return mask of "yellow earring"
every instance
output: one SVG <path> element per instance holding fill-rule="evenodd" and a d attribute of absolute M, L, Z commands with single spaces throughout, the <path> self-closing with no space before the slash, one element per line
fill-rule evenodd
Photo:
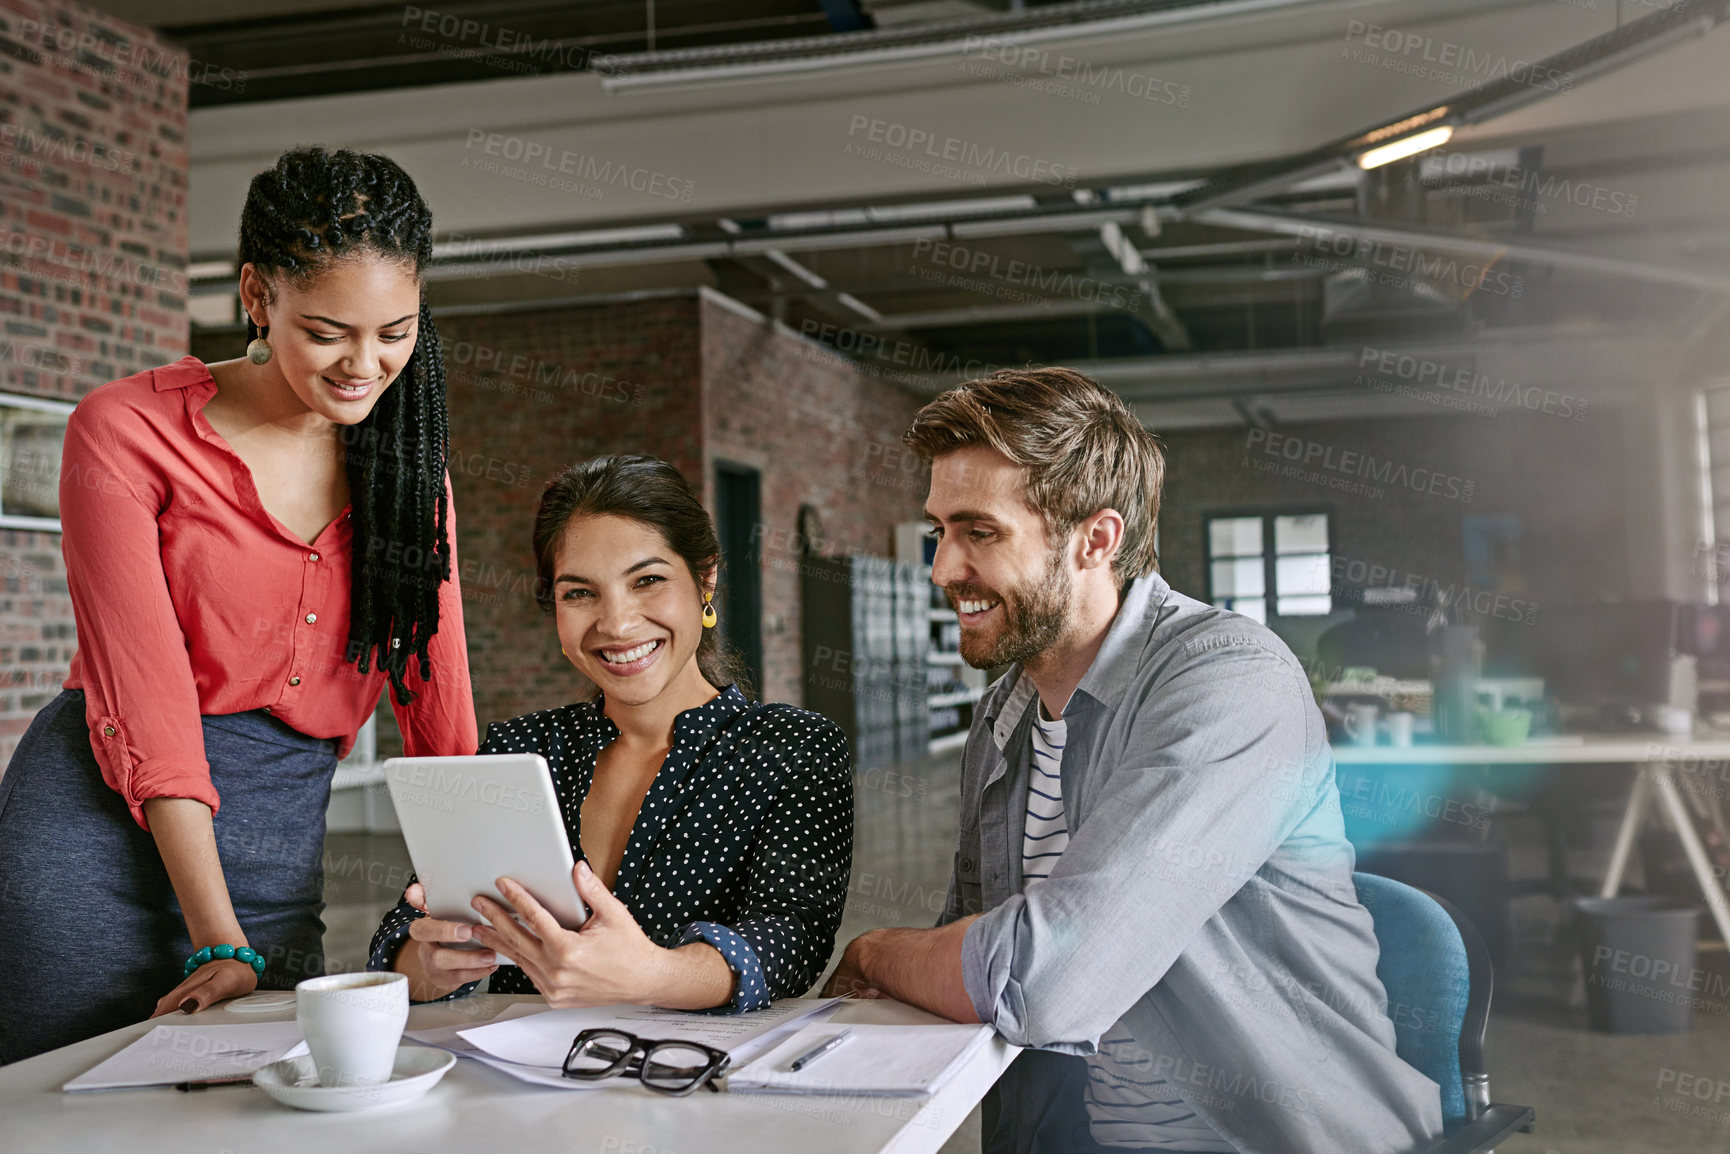
<path fill-rule="evenodd" d="M 718 623 L 718 616 L 712 604 L 710 604 L 712 593 L 704 592 L 704 607 L 702 617 L 702 625 L 706 628 L 712 628 Z"/>

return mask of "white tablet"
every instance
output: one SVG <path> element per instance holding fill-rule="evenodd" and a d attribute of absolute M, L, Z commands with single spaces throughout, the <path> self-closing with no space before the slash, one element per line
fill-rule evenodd
<path fill-rule="evenodd" d="M 502 875 L 516 880 L 565 928 L 575 930 L 583 924 L 587 913 L 572 880 L 574 860 L 549 768 L 538 753 L 442 757 L 403 757 L 388 759 L 382 766 L 393 804 L 417 876 L 425 890 L 429 916 L 472 925 L 485 922 L 469 903 L 482 893 L 510 909 L 510 904 L 496 891 L 495 880 Z M 465 948 L 482 949 L 477 941 Z"/>

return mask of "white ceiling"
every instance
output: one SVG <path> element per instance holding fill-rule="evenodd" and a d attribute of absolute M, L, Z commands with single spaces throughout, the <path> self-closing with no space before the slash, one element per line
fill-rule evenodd
<path fill-rule="evenodd" d="M 1539 59 L 1649 13 L 1648 7 L 1477 0 L 1246 0 L 1155 19 L 1046 31 L 1017 41 L 1051 54 L 1190 89 L 1182 108 L 1081 85 L 1082 100 L 977 76 L 984 53 L 963 42 L 910 55 L 618 85 L 586 73 L 205 108 L 192 113 L 191 248 L 195 259 L 229 257 L 246 182 L 288 145 L 315 142 L 386 152 L 407 167 L 429 200 L 441 231 L 494 236 L 670 221 L 698 222 L 789 209 L 1066 190 L 961 167 L 966 180 L 921 169 L 919 151 L 884 146 L 880 157 L 853 155 L 882 126 L 895 125 L 1073 168 L 1077 186 L 1186 177 L 1319 146 L 1448 98 L 1465 86 L 1432 81 L 1353 56 L 1348 31 L 1375 24 L 1515 61 Z M 1708 262 L 1730 277 L 1730 221 L 1721 192 L 1730 178 L 1730 30 L 1719 29 L 1456 136 L 1453 152 L 1543 142 L 1546 172 L 1609 168 L 1614 189 L 1640 195 L 1640 215 L 1624 219 L 1546 204 L 1538 243 L 1579 246 L 1651 263 Z M 1702 322 L 1689 342 L 1676 342 L 1672 324 L 1632 339 L 1626 318 L 1621 328 L 1566 330 L 1522 347 L 1472 350 L 1481 371 L 1613 406 L 1636 388 L 1660 387 L 1683 377 L 1681 355 L 1702 356 L 1717 325 Z M 509 176 L 487 141 L 505 141 L 670 178 L 690 195 L 669 197 L 612 186 L 598 197 L 565 191 Z M 1151 374 L 1110 379 L 1159 427 L 1239 423 L 1243 412 L 1225 397 L 1159 396 L 1159 383 L 1192 367 L 1164 355 L 1143 359 Z M 1257 411 L 1287 422 L 1348 415 L 1434 412 L 1433 406 L 1355 389 L 1305 397 L 1273 391 L 1248 396 Z M 1610 286 L 1637 304 L 1642 286 Z M 844 274 L 841 252 L 825 274 Z"/>
<path fill-rule="evenodd" d="M 1342 60 L 1352 22 L 1384 25 L 1523 59 L 1536 59 L 1611 29 L 1616 14 L 1550 2 L 1377 0 L 1253 0 L 1115 24 L 1045 31 L 1026 41 L 1050 53 L 1189 88 L 1188 107 L 1174 107 L 1098 86 L 1073 99 L 973 75 L 984 54 L 962 42 L 914 59 L 823 63 L 821 67 L 642 88 L 607 86 L 602 75 L 583 73 L 198 109 L 192 115 L 191 247 L 195 257 L 227 254 L 248 180 L 287 146 L 312 141 L 388 152 L 414 175 L 444 229 L 486 233 L 762 212 L 770 208 L 968 194 L 1031 186 L 1010 174 L 919 171 L 920 153 L 886 148 L 882 159 L 849 155 L 883 126 L 896 125 L 1073 169 L 1082 184 L 1120 177 L 1194 173 L 1284 154 L 1350 134 L 1458 91 L 1384 67 Z M 609 188 L 601 198 L 558 191 L 474 168 L 487 159 L 487 133 L 516 138 L 557 158 L 566 152 L 674 179 L 687 199 Z M 1710 59 L 1729 61 L 1721 35 L 1710 38 Z"/>

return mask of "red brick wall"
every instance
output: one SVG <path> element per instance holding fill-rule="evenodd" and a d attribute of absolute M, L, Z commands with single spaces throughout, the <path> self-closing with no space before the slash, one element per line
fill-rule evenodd
<path fill-rule="evenodd" d="M 180 357 L 187 347 L 187 63 L 153 34 L 77 4 L 0 0 L 0 391 L 74 400 L 101 383 Z M 36 710 L 57 692 L 75 645 L 57 534 L 0 531 L 0 764 L 5 763 Z"/>
<path fill-rule="evenodd" d="M 695 484 L 701 476 L 701 400 L 696 299 L 687 297 L 580 308 L 442 317 L 438 322 L 445 349 L 452 436 L 452 482 L 457 504 L 466 629 L 479 725 L 572 701 L 579 689 L 574 670 L 561 658 L 552 622 L 534 603 L 531 533 L 537 501 L 548 478 L 572 463 L 606 453 L 645 452 L 668 460 Z"/>
<path fill-rule="evenodd" d="M 868 378 L 838 358 L 706 295 L 696 297 L 528 312 L 440 317 L 447 360 L 467 635 L 480 724 L 570 701 L 579 687 L 559 653 L 551 623 L 533 603 L 529 540 L 534 511 L 543 483 L 564 465 L 605 452 L 645 452 L 671 461 L 713 505 L 713 462 L 719 458 L 762 469 L 766 699 L 800 701 L 798 577 L 788 562 L 796 509 L 807 501 L 825 510 L 832 552 L 890 553 L 892 524 L 918 518 L 924 495 L 923 474 L 900 469 L 894 450 L 920 401 L 895 386 Z M 552 375 L 573 385 L 556 391 L 535 383 Z"/>
<path fill-rule="evenodd" d="M 704 293 L 701 312 L 706 424 L 706 484 L 713 509 L 713 462 L 724 460 L 761 470 L 761 580 L 764 616 L 764 699 L 801 703 L 799 580 L 794 535 L 798 506 L 809 503 L 822 510 L 828 555 L 855 552 L 892 556 L 894 524 L 921 519 L 927 473 L 903 453 L 899 439 L 923 401 L 896 385 L 868 376 L 848 361 L 713 294 Z"/>

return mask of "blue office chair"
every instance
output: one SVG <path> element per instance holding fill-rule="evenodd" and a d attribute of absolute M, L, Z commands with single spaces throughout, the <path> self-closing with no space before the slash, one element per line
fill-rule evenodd
<path fill-rule="evenodd" d="M 1380 949 L 1377 973 L 1387 993 L 1399 1056 L 1441 1086 L 1444 1138 L 1421 1154 L 1487 1154 L 1513 1133 L 1532 1131 L 1536 1115 L 1530 1107 L 1492 1103 L 1484 1056 L 1484 1042 L 1494 978 L 1487 949 L 1471 924 L 1447 902 L 1402 883 L 1362 872 L 1352 875 L 1359 899 L 1371 914 Z"/>

